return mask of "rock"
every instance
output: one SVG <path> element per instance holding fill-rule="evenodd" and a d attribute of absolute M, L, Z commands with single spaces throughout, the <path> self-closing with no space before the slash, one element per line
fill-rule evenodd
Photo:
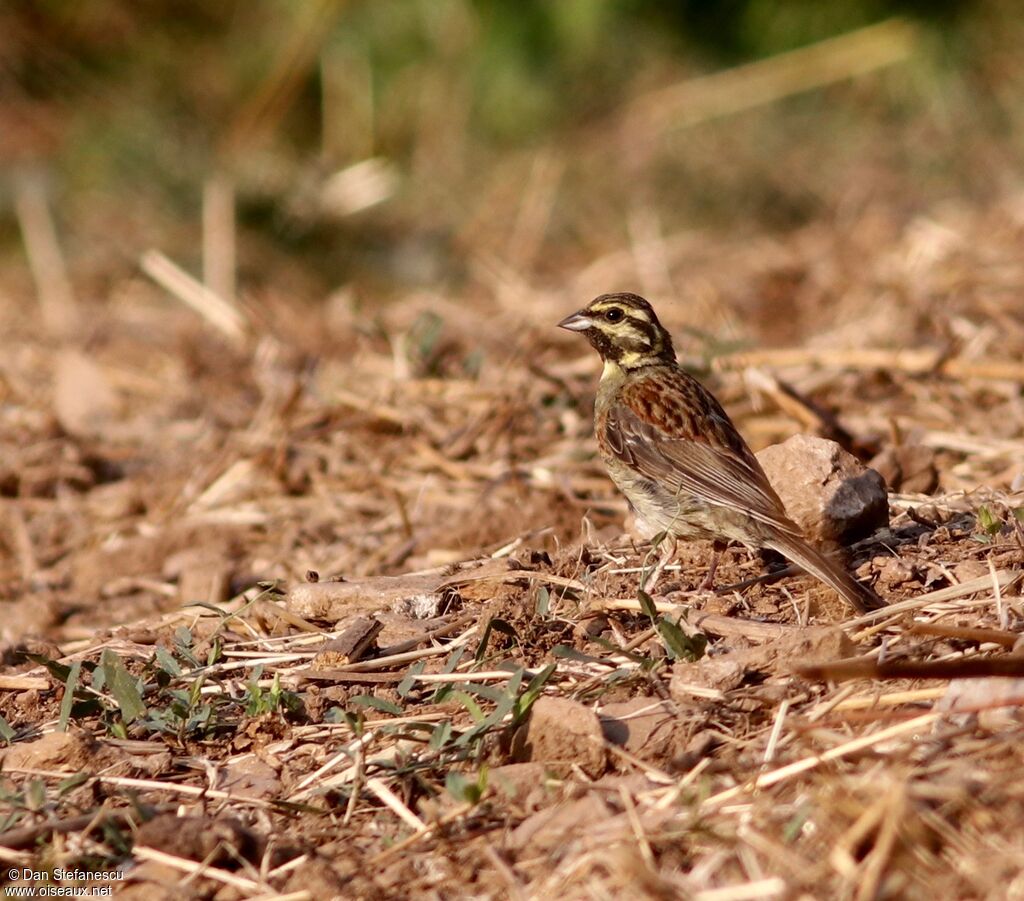
<path fill-rule="evenodd" d="M 974 717 L 981 728 L 994 731 L 1010 729 L 1018 725 L 1021 718 L 1020 709 L 1024 701 L 1024 679 L 1011 679 L 987 677 L 957 679 L 950 683 L 944 696 L 936 702 L 935 709 L 960 714 L 953 719 L 965 725 Z"/>
<path fill-rule="evenodd" d="M 833 441 L 805 435 L 796 435 L 781 444 L 762 449 L 757 457 L 770 481 L 782 500 L 790 517 L 799 524 L 807 537 L 814 542 L 848 544 L 888 525 L 888 503 L 885 482 L 878 473 L 865 467 Z"/>
<path fill-rule="evenodd" d="M 250 799 L 272 798 L 280 795 L 282 787 L 277 770 L 268 763 L 253 755 L 247 755 L 227 763 L 220 787 L 236 797 Z"/>
<path fill-rule="evenodd" d="M 34 769 L 43 770 L 63 770 L 74 772 L 88 769 L 91 763 L 95 767 L 100 747 L 88 734 L 76 732 L 51 732 L 32 742 L 17 743 L 0 753 L 0 763 L 4 770 Z"/>
<path fill-rule="evenodd" d="M 606 763 L 606 753 L 600 720 L 593 710 L 579 703 L 561 698 L 541 697 L 533 705 L 527 725 L 513 741 L 513 758 L 518 762 L 536 762 L 566 765 L 577 764 L 589 777 L 596 778 L 603 773 Z"/>
<path fill-rule="evenodd" d="M 907 493 L 930 494 L 938 487 L 939 479 L 935 463 L 935 452 L 930 448 L 919 445 L 900 445 L 887 447 L 871 460 L 869 466 L 879 472 L 891 490 Z"/>
<path fill-rule="evenodd" d="M 41 592 L 27 592 L 20 600 L 3 604 L 4 619 L 0 626 L 0 643 L 14 643 L 44 635 L 54 626 L 60 623 L 65 612 L 55 596 Z"/>
<path fill-rule="evenodd" d="M 902 585 L 914 581 L 920 581 L 920 572 L 915 564 L 896 557 L 886 557 L 878 565 L 878 582 L 891 587 Z"/>
<path fill-rule="evenodd" d="M 433 611 L 430 615 L 435 615 L 441 596 L 438 587 L 439 577 L 434 574 L 373 577 L 356 581 L 300 583 L 290 587 L 287 598 L 287 610 L 306 619 L 335 623 L 356 615 L 372 613 L 397 606 L 421 602 Z"/>

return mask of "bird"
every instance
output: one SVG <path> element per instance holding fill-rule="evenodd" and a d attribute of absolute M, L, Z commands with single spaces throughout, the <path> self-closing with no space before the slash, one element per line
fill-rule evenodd
<path fill-rule="evenodd" d="M 660 533 L 682 540 L 712 540 L 715 552 L 704 587 L 710 587 L 719 552 L 732 540 L 754 549 L 772 548 L 837 592 L 850 606 L 862 613 L 885 605 L 875 591 L 855 579 L 844 567 L 811 545 L 789 515 L 758 461 L 718 400 L 678 363 L 671 338 L 647 300 L 633 293 L 602 294 L 578 311 L 561 320 L 557 326 L 584 335 L 604 362 L 595 404 L 595 438 L 609 476 L 628 501 L 647 537 Z"/>

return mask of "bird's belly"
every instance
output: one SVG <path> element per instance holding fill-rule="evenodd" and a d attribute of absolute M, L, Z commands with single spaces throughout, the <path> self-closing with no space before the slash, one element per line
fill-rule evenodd
<path fill-rule="evenodd" d="M 656 483 L 630 473 L 613 473 L 613 480 L 626 497 L 636 514 L 638 528 L 647 538 L 663 532 L 685 540 L 710 539 L 720 538 L 731 530 L 722 526 L 721 508 L 712 508 L 705 501 L 685 493 L 672 493 Z"/>

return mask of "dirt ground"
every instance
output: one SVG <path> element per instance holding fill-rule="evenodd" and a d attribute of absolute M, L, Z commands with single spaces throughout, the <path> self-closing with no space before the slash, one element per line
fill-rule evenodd
<path fill-rule="evenodd" d="M 22 272 L 0 283 L 0 709 L 0 854 L 5 872 L 103 871 L 121 897 L 582 898 L 827 898 L 1024 897 L 1021 571 L 1024 567 L 1024 205 L 1017 196 L 982 208 L 947 206 L 917 214 L 866 205 L 843 221 L 821 221 L 785 235 L 681 235 L 603 257 L 555 289 L 486 269 L 456 294 L 411 293 L 385 305 L 347 291 L 304 309 L 282 293 L 247 297 L 237 331 L 220 329 L 138 274 L 125 274 L 80 303 L 74 330 L 49 327 Z M 588 347 L 553 324 L 604 289 L 642 284 L 652 258 L 678 287 L 678 300 L 656 303 L 687 364 L 709 382 L 755 449 L 803 431 L 837 437 L 889 479 L 891 524 L 850 548 L 851 564 L 891 605 L 855 619 L 829 590 L 800 574 L 712 594 L 699 591 L 711 548 L 686 544 L 646 598 L 638 589 L 654 557 L 625 531 L 626 508 L 596 460 L 590 420 L 599 363 Z M 761 576 L 773 563 L 732 548 L 718 571 L 722 587 Z"/>

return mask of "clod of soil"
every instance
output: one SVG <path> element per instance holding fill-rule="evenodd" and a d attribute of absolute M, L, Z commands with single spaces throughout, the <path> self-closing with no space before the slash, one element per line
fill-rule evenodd
<path fill-rule="evenodd" d="M 590 708 L 565 698 L 541 697 L 533 705 L 528 723 L 514 745 L 513 754 L 519 760 L 558 765 L 566 768 L 576 764 L 589 776 L 596 778 L 604 772 L 606 761 L 603 732 L 600 719 Z"/>

